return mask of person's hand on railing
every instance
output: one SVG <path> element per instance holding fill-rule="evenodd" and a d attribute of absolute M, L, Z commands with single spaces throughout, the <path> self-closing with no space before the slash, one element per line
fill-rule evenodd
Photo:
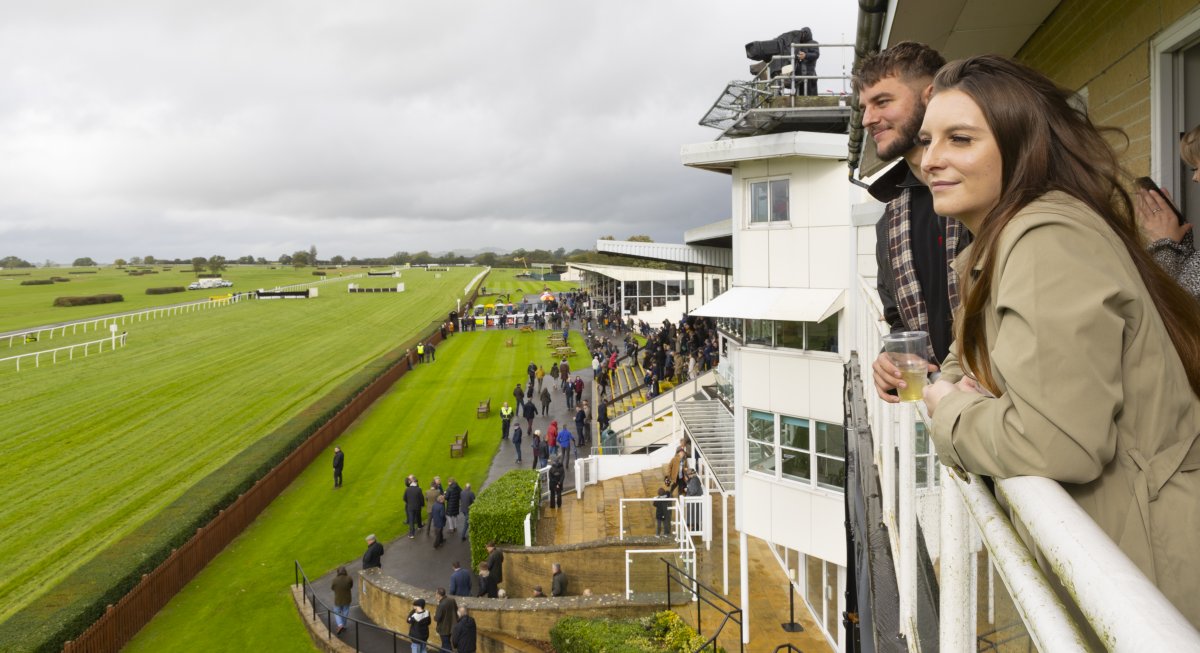
<path fill-rule="evenodd" d="M 956 384 L 946 380 L 940 380 L 925 387 L 923 391 L 923 397 L 926 404 L 928 415 L 932 418 L 939 402 L 947 395 L 954 391 L 958 391 L 983 395 L 989 397 L 993 396 L 974 379 L 968 376 L 963 376 Z"/>
<path fill-rule="evenodd" d="M 889 403 L 899 403 L 899 397 L 891 392 L 907 386 L 902 379 L 901 372 L 887 355 L 882 351 L 872 365 L 873 378 L 877 393 L 883 400 Z M 928 367 L 931 374 L 939 370 L 937 365 L 930 363 Z"/>

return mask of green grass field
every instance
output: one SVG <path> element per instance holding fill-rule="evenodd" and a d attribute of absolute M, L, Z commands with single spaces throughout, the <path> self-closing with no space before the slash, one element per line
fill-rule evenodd
<path fill-rule="evenodd" d="M 385 352 L 440 321 L 479 269 L 454 268 L 439 275 L 418 271 L 404 273 L 405 294 L 349 295 L 343 282 L 327 283 L 316 300 L 248 301 L 229 307 L 129 325 L 129 346 L 114 352 L 19 372 L 0 368 L 0 413 L 5 416 L 0 448 L 6 471 L 0 478 L 0 622 L 31 602 L 63 576 L 155 514 L 199 480 Z"/>
<path fill-rule="evenodd" d="M 403 477 L 412 472 L 422 479 L 453 476 L 479 489 L 500 441 L 498 412 L 494 409 L 490 420 L 475 419 L 476 402 L 491 397 L 494 408 L 524 376 L 525 364 L 545 357 L 545 331 L 525 334 L 510 330 L 459 334 L 438 348 L 437 363 L 416 367 L 335 443 L 346 451 L 345 487 L 335 492 L 330 489 L 332 448 L 324 453 L 239 537 L 142 630 L 126 651 L 139 652 L 178 650 L 183 641 L 189 650 L 312 651 L 312 645 L 297 615 L 288 588 L 293 579 L 293 560 L 299 560 L 312 580 L 363 553 L 363 535 L 374 531 L 385 544 L 403 531 Z M 472 435 L 469 451 L 464 458 L 448 459 L 448 445 L 453 435 L 469 428 Z M 578 353 L 571 365 L 581 369 L 588 364 L 586 354 Z M 583 353 L 581 336 L 572 333 L 572 344 Z M 506 338 L 514 338 L 514 348 L 503 346 Z"/>
<path fill-rule="evenodd" d="M 0 304 L 6 308 L 0 315 L 0 332 L 24 329 L 33 327 L 202 299 L 208 296 L 233 291 L 244 291 L 319 280 L 311 268 L 301 268 L 233 265 L 221 273 L 223 278 L 234 282 L 233 288 L 188 291 L 163 295 L 146 295 L 145 290 L 153 287 L 186 286 L 197 278 L 190 267 L 174 266 L 170 271 L 162 271 L 164 266 L 154 266 L 155 274 L 131 276 L 125 271 L 110 267 L 96 268 L 43 268 L 0 271 Z M 53 307 L 55 297 L 90 295 L 116 292 L 124 297 L 124 302 L 97 305 L 68 307 Z M 50 285 L 20 286 L 21 280 L 46 279 L 52 276 L 70 278 L 69 282 Z M 357 267 L 326 271 L 332 276 L 356 274 L 366 271 Z M 96 274 L 70 274 L 83 270 L 96 271 Z M 9 274 L 31 272 L 30 276 L 4 276 Z M 0 345 L 7 345 L 6 339 Z"/>
<path fill-rule="evenodd" d="M 540 293 L 545 287 L 556 293 L 572 290 L 579 286 L 578 282 L 554 281 L 546 282 L 523 278 L 519 279 L 518 275 L 522 274 L 525 270 L 502 268 L 492 270 L 484 284 L 489 295 L 495 294 L 510 295 L 514 301 L 518 301 L 522 295 Z"/>

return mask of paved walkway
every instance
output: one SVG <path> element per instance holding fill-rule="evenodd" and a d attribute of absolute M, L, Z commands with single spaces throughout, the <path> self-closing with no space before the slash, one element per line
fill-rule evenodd
<path fill-rule="evenodd" d="M 459 561 L 464 568 L 470 569 L 471 557 L 468 543 L 462 539 L 462 532 L 451 533 L 445 530 L 446 543 L 439 549 L 433 549 L 434 536 L 423 530 L 415 539 L 410 540 L 406 534 L 385 545 L 385 553 L 382 559 L 382 572 L 414 586 L 428 589 L 428 601 L 432 602 L 437 587 L 448 587 L 453 562 Z M 573 419 L 575 410 L 568 411 L 564 396 L 554 379 L 547 374 L 543 383 L 551 388 L 552 401 L 548 416 L 539 416 L 534 419 L 534 429 L 545 433 L 552 420 L 558 420 L 560 426 L 567 422 L 573 435 L 577 435 Z M 518 468 L 514 449 L 510 442 L 504 441 L 498 449 L 484 483 L 485 487 L 508 471 Z M 392 637 L 382 632 L 372 632 L 365 626 L 360 629 L 362 640 L 358 647 L 365 651 L 392 651 Z M 333 605 L 331 584 L 335 571 L 316 579 L 310 579 L 320 600 L 327 605 Z M 522 468 L 533 469 L 530 454 L 531 434 L 524 433 L 522 443 Z M 572 371 L 572 378 L 577 374 L 585 382 L 584 397 L 593 397 L 591 367 L 585 370 Z M 351 577 L 357 579 L 362 559 L 357 558 L 344 564 Z M 355 645 L 355 629 L 352 622 L 340 637 L 349 644 Z M 355 603 L 351 610 L 350 618 L 372 623 Z M 574 488 L 573 467 L 568 465 L 565 486 L 569 490 Z M 437 470 L 420 470 L 418 478 L 429 479 L 438 474 Z M 473 573 L 473 591 L 477 590 Z M 547 329 L 536 334 L 550 334 Z M 499 437 L 497 432 L 486 437 Z M 597 435 L 593 426 L 593 442 Z M 520 418 L 523 430 L 526 421 Z M 472 488 L 478 494 L 482 488 Z M 534 361 L 545 365 L 548 361 Z M 578 328 L 573 325 L 572 330 L 578 332 Z"/>

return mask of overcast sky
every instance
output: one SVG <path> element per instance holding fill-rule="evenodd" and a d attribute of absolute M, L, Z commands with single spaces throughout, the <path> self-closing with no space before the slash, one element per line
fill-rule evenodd
<path fill-rule="evenodd" d="M 819 42 L 852 42 L 858 4 L 847 0 L 756 2 L 647 0 L 456 2 L 257 0 L 124 1 L 0 0 L 0 256 L 67 262 L 85 255 L 104 262 L 118 257 L 277 256 L 316 244 L 321 256 L 387 256 L 395 251 L 591 247 L 600 235 L 650 234 L 655 240 L 679 242 L 683 229 L 729 217 L 729 176 L 684 168 L 678 160 L 681 144 L 713 140 L 719 132 L 696 125 L 729 80 L 749 78 L 743 44 L 809 25 Z M 821 57 L 819 74 L 839 74 L 853 55 L 832 50 Z"/>

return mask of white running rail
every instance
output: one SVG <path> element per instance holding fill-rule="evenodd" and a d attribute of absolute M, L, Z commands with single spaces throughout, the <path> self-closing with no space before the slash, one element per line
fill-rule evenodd
<path fill-rule="evenodd" d="M 89 350 L 94 350 L 94 354 L 104 352 L 104 346 L 108 343 L 110 351 L 118 347 L 124 347 L 127 333 L 122 334 L 87 342 L 74 344 L 53 349 L 33 352 L 0 358 L 0 364 L 12 361 L 16 363 L 16 371 L 20 371 L 22 359 L 34 358 L 34 368 L 40 367 L 40 361 L 43 357 L 48 358 L 51 364 L 57 363 L 60 352 L 66 352 L 65 360 L 72 360 L 76 349 L 82 350 L 81 357 L 85 357 L 89 354 Z"/>

